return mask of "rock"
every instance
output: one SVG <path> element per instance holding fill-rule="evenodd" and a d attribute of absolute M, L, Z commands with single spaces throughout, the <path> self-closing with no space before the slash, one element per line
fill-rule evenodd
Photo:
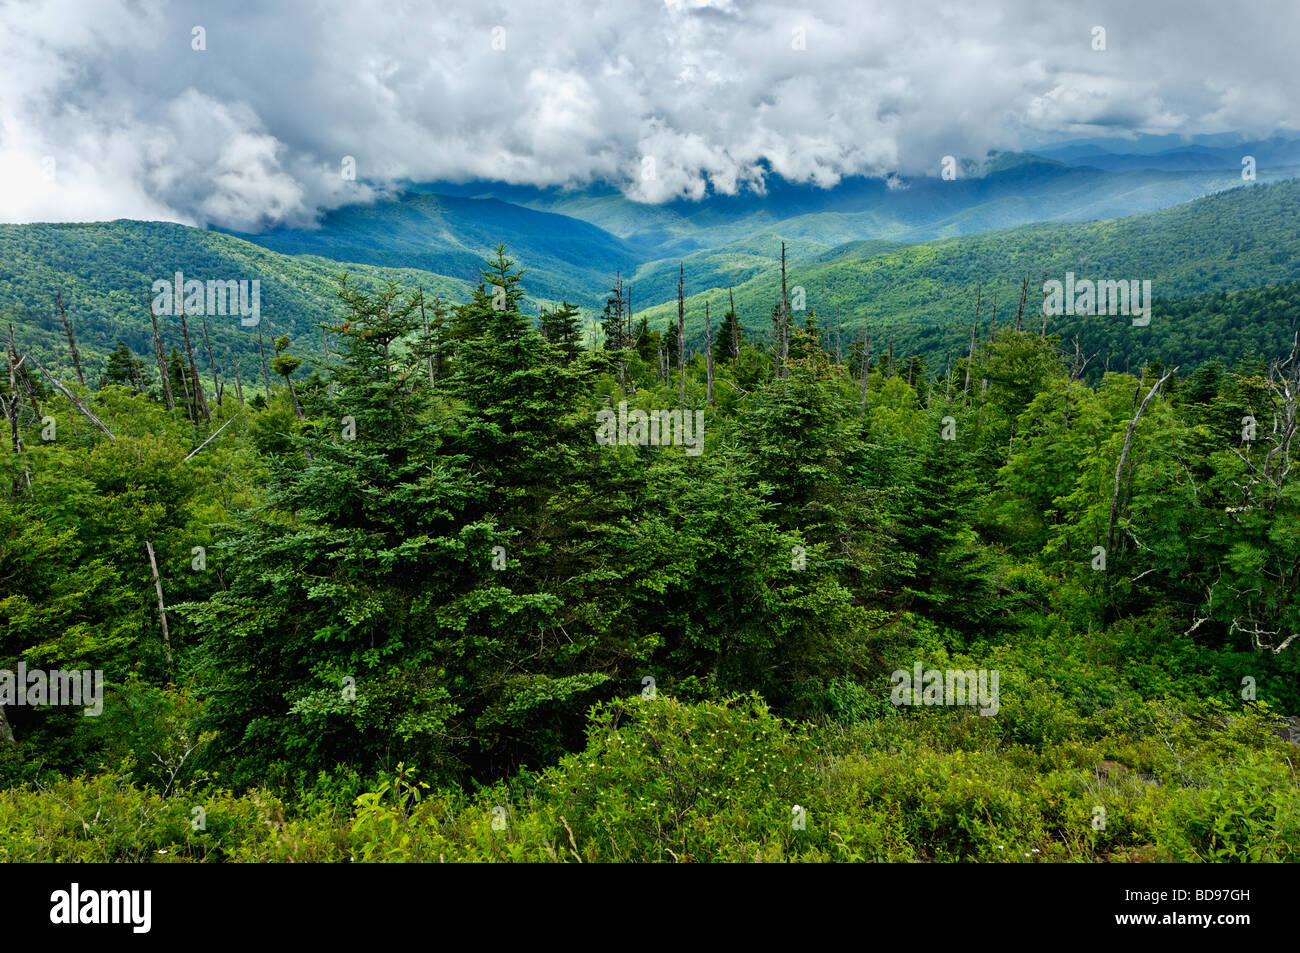
<path fill-rule="evenodd" d="M 1288 717 L 1280 717 L 1274 720 L 1275 727 L 1273 732 L 1281 739 L 1300 748 L 1300 716 L 1290 716 Z"/>

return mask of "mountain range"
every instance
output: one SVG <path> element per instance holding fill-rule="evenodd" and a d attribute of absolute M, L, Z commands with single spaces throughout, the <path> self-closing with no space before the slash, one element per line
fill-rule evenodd
<path fill-rule="evenodd" d="M 1121 152 L 1111 143 L 1089 141 L 961 164 L 955 178 L 852 178 L 828 190 L 768 177 L 764 192 L 651 205 L 633 202 L 612 188 L 537 189 L 494 183 L 417 183 L 373 203 L 346 206 L 324 214 L 319 227 L 236 234 L 156 222 L 0 225 L 0 307 L 26 346 L 56 367 L 70 367 L 54 299 L 61 292 L 84 351 L 100 357 L 122 339 L 138 354 L 152 353 L 152 336 L 144 295 L 154 281 L 179 272 L 202 279 L 259 279 L 267 330 L 293 335 L 307 354 L 319 352 L 317 325 L 334 317 L 332 296 L 341 272 L 371 286 L 390 281 L 453 301 L 464 300 L 497 242 L 523 267 L 531 310 L 569 299 L 594 320 L 617 274 L 630 288 L 634 309 L 656 325 L 674 318 L 679 269 L 686 282 L 689 339 L 701 337 L 704 300 L 721 315 L 730 288 L 749 332 L 764 333 L 778 290 L 783 243 L 789 283 L 803 288 L 808 305 L 826 326 L 838 308 L 842 329 L 854 335 L 867 326 L 890 328 L 898 346 L 936 355 L 961 341 L 977 287 L 990 308 L 995 294 L 1002 312 L 1018 305 L 1021 280 L 1074 273 L 1152 280 L 1158 298 L 1179 299 L 1299 280 L 1300 141 L 1274 140 Z M 256 332 L 221 317 L 211 327 L 216 354 L 254 355 Z M 1255 157 L 1256 181 L 1243 181 L 1241 156 Z"/>

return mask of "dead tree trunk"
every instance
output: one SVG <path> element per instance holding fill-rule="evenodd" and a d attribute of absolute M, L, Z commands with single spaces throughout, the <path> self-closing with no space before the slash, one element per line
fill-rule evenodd
<path fill-rule="evenodd" d="M 426 308 L 423 296 L 423 290 L 421 285 L 419 292 L 420 308 L 425 335 L 425 341 L 427 368 L 431 387 L 436 382 L 434 363 L 434 350 L 430 326 L 427 316 Z"/>
<path fill-rule="evenodd" d="M 242 388 L 242 379 L 237 354 L 232 351 L 231 356 L 233 364 L 235 376 L 237 400 L 242 408 L 244 405 L 244 398 Z"/>
<path fill-rule="evenodd" d="M 705 301 L 705 345 L 706 367 L 706 399 L 710 406 L 715 406 L 713 386 L 714 382 L 710 316 L 709 315 L 709 303 Z"/>
<path fill-rule="evenodd" d="M 228 420 L 197 447 L 185 458 L 181 462 L 187 462 L 195 456 L 238 418 L 238 413 Z"/>
<path fill-rule="evenodd" d="M 977 303 L 972 330 L 968 362 L 966 370 L 964 389 L 968 403 L 972 369 L 975 354 L 982 294 L 982 282 L 977 288 Z"/>
<path fill-rule="evenodd" d="M 206 312 L 202 316 L 202 327 L 206 353 L 208 358 L 210 370 L 214 387 L 214 391 L 219 409 L 220 409 L 222 402 L 223 387 L 218 381 L 217 369 L 214 360 L 209 337 L 208 324 L 206 320 Z"/>
<path fill-rule="evenodd" d="M 1115 474 L 1114 487 L 1106 537 L 1106 552 L 1108 557 L 1112 550 L 1119 509 L 1123 474 L 1135 429 L 1150 402 L 1161 387 L 1178 368 L 1174 367 L 1155 383 L 1141 403 L 1128 427 L 1122 450 Z"/>
<path fill-rule="evenodd" d="M 191 376 L 196 390 L 196 402 L 198 410 L 203 416 L 206 423 L 210 425 L 211 417 L 202 385 L 199 377 L 189 334 L 188 327 L 182 304 L 179 312 L 182 324 L 183 336 L 186 349 Z"/>
<path fill-rule="evenodd" d="M 729 296 L 731 316 L 732 344 L 733 360 L 738 364 L 740 354 L 739 323 L 739 319 L 734 306 L 734 292 L 729 287 Z"/>
<path fill-rule="evenodd" d="M 994 340 L 996 331 L 997 311 L 997 294 L 995 290 L 993 297 L 989 343 L 992 344 Z M 987 378 L 981 378 L 981 402 L 986 397 L 989 386 L 989 382 Z"/>
<path fill-rule="evenodd" d="M 1027 275 L 1022 284 L 1022 291 L 1017 315 L 1016 330 L 1019 333 L 1022 329 L 1022 320 L 1024 309 L 1026 302 L 1029 279 Z"/>
<path fill-rule="evenodd" d="M 838 304 L 836 306 L 836 344 L 837 366 L 843 366 L 843 361 L 841 331 L 841 310 Z"/>
<path fill-rule="evenodd" d="M 184 364 L 180 368 L 181 382 L 184 390 L 187 416 L 191 421 L 197 421 L 198 415 L 197 406 L 193 397 L 188 369 Z"/>
<path fill-rule="evenodd" d="M 33 419 L 40 419 L 42 414 L 38 398 L 32 383 L 32 377 L 24 365 L 25 361 L 20 359 L 16 367 L 19 382 L 24 396 L 30 409 Z"/>
<path fill-rule="evenodd" d="M 295 414 L 298 419 L 304 419 L 304 415 L 296 396 L 296 392 L 289 374 L 283 374 L 287 384 Z"/>
<path fill-rule="evenodd" d="M 160 377 L 161 384 L 169 413 L 175 411 L 175 402 L 159 329 L 151 298 L 146 292 L 145 296 L 151 318 L 155 351 Z"/>
<path fill-rule="evenodd" d="M 860 393 L 861 413 L 865 415 L 868 392 L 868 381 L 870 362 L 871 338 L 869 334 L 865 336 L 862 354 L 860 380 Z"/>
<path fill-rule="evenodd" d="M 780 362 L 781 376 L 788 376 L 788 359 L 790 316 L 786 277 L 786 261 L 785 242 L 781 244 L 781 274 L 782 288 L 780 338 Z"/>
<path fill-rule="evenodd" d="M 1300 390 L 1300 334 L 1293 339 L 1293 347 L 1287 362 L 1275 361 L 1269 370 L 1268 387 L 1277 395 L 1281 396 L 1280 415 L 1278 411 L 1279 401 L 1274 396 L 1275 420 L 1272 444 L 1265 458 L 1262 474 L 1264 479 L 1274 483 L 1279 492 L 1291 468 L 1291 445 L 1297 430 L 1297 403 Z M 1280 416 L 1280 429 L 1277 422 Z"/>
<path fill-rule="evenodd" d="M 332 359 L 328 343 L 328 332 L 325 326 L 321 326 L 323 344 L 325 357 L 325 368 L 330 377 L 329 383 L 327 385 L 327 392 L 332 397 L 334 393 L 334 385 L 331 364 Z M 423 312 L 423 302 L 421 302 L 421 307 Z"/>
<path fill-rule="evenodd" d="M 9 401 L 5 408 L 5 413 L 10 423 L 12 449 L 16 458 L 20 457 L 23 449 L 18 420 L 21 404 L 17 386 L 17 357 L 12 323 L 9 323 L 9 342 L 6 354 L 8 364 L 10 387 Z M 13 487 L 15 496 L 22 494 L 25 479 L 26 488 L 30 490 L 30 474 L 24 469 L 22 480 L 15 474 Z"/>
<path fill-rule="evenodd" d="M 46 378 L 66 397 L 71 401 L 78 410 L 111 440 L 115 440 L 114 436 L 109 430 L 84 404 L 45 369 L 34 356 L 29 353 L 24 359 L 30 359 Z"/>
<path fill-rule="evenodd" d="M 270 395 L 270 388 L 269 367 L 264 348 L 264 340 L 260 321 L 258 325 L 259 343 L 259 351 L 261 358 L 262 367 L 264 379 L 265 398 L 269 403 Z"/>
<path fill-rule="evenodd" d="M 631 286 L 627 288 L 626 302 L 628 318 L 626 328 L 626 338 L 627 350 L 635 352 L 638 343 L 631 300 Z M 627 374 L 628 368 L 628 363 L 625 359 L 621 365 L 621 373 L 626 380 L 629 394 L 633 395 L 637 393 L 635 378 Z"/>
<path fill-rule="evenodd" d="M 685 353 L 684 330 L 684 265 L 679 264 L 678 311 L 678 359 L 679 381 L 679 407 L 684 408 L 685 388 Z"/>
<path fill-rule="evenodd" d="M 64 328 L 69 342 L 71 354 L 76 374 L 79 382 L 82 386 L 86 386 L 79 358 L 79 353 L 69 321 L 62 301 L 61 290 L 56 295 L 57 304 L 59 308 Z"/>
<path fill-rule="evenodd" d="M 1042 318 L 1042 324 L 1041 337 L 1045 340 L 1048 320 L 1047 308 L 1046 307 L 1046 302 L 1044 302 Z M 1045 271 L 1042 276 L 1044 284 L 1046 283 L 1047 275 Z"/>
<path fill-rule="evenodd" d="M 146 540 L 146 545 L 151 571 L 156 593 L 166 660 L 169 670 L 174 668 L 172 652 L 169 636 L 168 625 L 163 590 L 151 541 Z"/>
<path fill-rule="evenodd" d="M 625 350 L 630 340 L 630 313 L 625 323 L 624 315 L 625 301 L 621 273 L 616 271 L 616 278 L 613 303 L 614 304 L 613 341 L 606 340 L 607 348 L 612 342 L 614 351 L 619 355 L 618 369 L 619 387 L 622 392 L 627 393 L 627 367 Z"/>

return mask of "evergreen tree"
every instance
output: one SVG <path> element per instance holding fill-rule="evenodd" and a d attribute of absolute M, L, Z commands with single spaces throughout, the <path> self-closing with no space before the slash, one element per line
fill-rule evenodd
<path fill-rule="evenodd" d="M 143 360 L 135 357 L 126 343 L 119 340 L 115 349 L 110 354 L 107 360 L 104 373 L 100 382 L 100 387 L 112 384 L 127 387 L 137 392 L 144 392 L 145 364 Z"/>
<path fill-rule="evenodd" d="M 662 339 L 660 332 L 651 330 L 648 323 L 648 319 L 643 315 L 637 325 L 634 337 L 634 342 L 637 355 L 640 360 L 648 364 L 654 365 L 657 361 Z"/>
<path fill-rule="evenodd" d="M 745 339 L 744 332 L 739 326 L 738 319 L 734 311 L 729 309 L 724 316 L 714 342 L 714 353 L 715 361 L 719 363 L 730 363 L 736 361 L 735 342 L 743 344 Z"/>
<path fill-rule="evenodd" d="M 565 366 L 572 363 L 582 352 L 582 330 L 581 313 L 579 309 L 565 301 L 554 311 L 543 311 L 539 323 L 539 330 L 544 339 L 560 348 Z"/>
<path fill-rule="evenodd" d="M 290 345 L 289 337 L 284 335 L 274 341 L 276 357 L 271 360 L 271 367 L 273 371 L 283 377 L 286 381 L 295 413 L 301 418 L 302 412 L 291 377 L 293 373 L 301 364 L 301 359 L 294 355 L 285 353 Z"/>
<path fill-rule="evenodd" d="M 627 301 L 625 297 L 622 279 L 617 278 L 603 309 L 601 323 L 604 334 L 605 347 L 607 351 L 618 352 L 628 349 L 632 343 L 631 315 L 627 311 Z"/>

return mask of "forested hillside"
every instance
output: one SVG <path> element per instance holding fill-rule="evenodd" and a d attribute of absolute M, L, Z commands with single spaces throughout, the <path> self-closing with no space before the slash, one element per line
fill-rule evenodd
<path fill-rule="evenodd" d="M 1025 289 L 1024 322 L 1041 327 L 1042 281 L 1066 276 L 1150 280 L 1157 303 L 1150 326 L 1133 327 L 1126 317 L 1053 317 L 1048 328 L 1094 352 L 1111 355 L 1114 369 L 1162 356 L 1186 365 L 1220 357 L 1272 353 L 1295 322 L 1285 314 L 1288 289 L 1260 292 L 1281 307 L 1265 306 L 1251 335 L 1242 335 L 1245 325 L 1195 311 L 1204 296 L 1300 281 L 1300 181 L 1238 188 L 1172 208 L 1113 220 L 1072 224 L 1047 223 L 914 244 L 874 240 L 835 245 L 766 230 L 707 252 L 640 264 L 616 243 L 597 254 L 601 232 L 580 222 L 491 202 L 475 204 L 515 223 L 506 232 L 527 231 L 526 246 L 541 256 L 542 266 L 521 307 L 533 314 L 567 300 L 582 310 L 585 341 L 600 317 L 609 288 L 620 279 L 632 309 L 660 331 L 675 325 L 678 276 L 684 278 L 687 346 L 698 350 L 704 333 L 704 305 L 721 314 L 734 302 L 741 324 L 752 337 L 771 341 L 773 303 L 780 295 L 782 241 L 786 241 L 788 288 L 803 289 L 792 305 L 801 321 L 811 314 L 826 334 L 833 334 L 837 315 L 845 342 L 872 336 L 877 350 L 892 345 L 898 355 L 920 354 L 932 368 L 966 354 L 978 295 L 984 317 L 1014 322 Z M 315 327 L 327 316 L 335 282 L 342 272 L 373 291 L 390 279 L 452 305 L 468 300 L 467 264 L 487 242 L 485 224 L 465 229 L 466 212 L 440 219 L 446 200 L 428 196 L 417 205 L 391 204 L 340 213 L 340 225 L 317 233 L 276 233 L 256 239 L 296 253 L 282 255 L 233 236 L 164 223 L 0 226 L 0 308 L 39 359 L 70 371 L 56 298 L 60 294 L 83 348 L 100 360 L 123 341 L 137 354 L 148 354 L 154 345 L 145 294 L 154 282 L 181 270 L 188 279 L 260 280 L 265 331 L 272 337 L 289 332 L 311 367 L 325 358 Z M 210 323 L 214 353 L 227 364 L 235 354 L 246 368 L 260 360 L 255 330 L 223 317 Z M 459 276 L 377 264 L 391 253 L 397 265 L 450 260 Z M 453 227 L 460 237 L 420 244 Z M 297 253 L 327 250 L 336 260 Z M 583 262 L 565 278 L 569 258 Z M 175 344 L 164 321 L 165 347 Z"/>
<path fill-rule="evenodd" d="M 815 314 L 823 327 L 831 326 L 839 309 L 842 328 L 854 336 L 894 337 L 899 351 L 924 353 L 933 363 L 968 342 L 979 287 L 988 315 L 996 294 L 999 320 L 1016 319 L 1024 278 L 1030 278 L 1025 314 L 1041 322 L 1044 279 L 1064 280 L 1067 271 L 1088 279 L 1150 280 L 1155 298 L 1180 298 L 1300 280 L 1300 181 L 1282 183 L 1243 187 L 1160 211 L 1113 220 L 1072 224 L 1045 223 L 892 248 L 873 242 L 838 247 L 790 268 L 788 285 L 804 288 L 806 312 Z M 696 291 L 687 271 L 688 334 L 700 337 L 704 304 L 723 309 L 733 293 L 739 314 L 765 316 L 748 326 L 764 329 L 781 289 L 779 262 L 734 287 Z M 1085 324 L 1131 325 L 1126 317 L 1094 317 L 1088 322 L 1070 321 L 1061 330 L 1071 336 Z M 647 309 L 652 326 L 675 320 L 675 303 Z M 1153 344 L 1165 331 L 1155 318 L 1149 327 L 1139 328 Z"/>
<path fill-rule="evenodd" d="M 475 282 L 482 261 L 497 243 L 503 241 L 529 261 L 530 292 L 539 298 L 592 298 L 600 294 L 612 273 L 633 271 L 643 257 L 612 235 L 579 219 L 541 212 L 492 199 L 479 200 L 431 194 L 417 190 L 395 199 L 345 207 L 326 215 L 318 228 L 311 230 L 281 230 L 237 236 L 282 254 L 322 256 L 340 262 L 414 268 Z"/>
<path fill-rule="evenodd" d="M 137 354 L 151 354 L 153 345 L 149 305 L 155 280 L 172 280 L 178 270 L 189 280 L 259 281 L 262 328 L 271 338 L 287 332 L 301 338 L 311 354 L 322 357 L 321 345 L 308 335 L 332 305 L 337 276 L 346 270 L 363 287 L 377 288 L 392 279 L 424 290 L 430 299 L 464 300 L 472 284 L 412 269 L 338 263 L 317 257 L 281 255 L 220 233 L 168 223 L 121 221 L 83 224 L 0 225 L 0 315 L 14 323 L 25 350 L 29 348 L 48 366 L 73 371 L 58 301 L 59 295 L 82 348 L 98 363 L 122 340 Z M 214 317 L 209 328 L 215 354 L 229 367 L 231 354 L 238 356 L 244 368 L 256 370 L 259 360 L 257 327 L 242 326 L 237 316 Z M 162 315 L 167 347 L 181 347 L 179 321 Z"/>
<path fill-rule="evenodd" d="M 1294 766 L 1300 732 L 1300 485 L 1292 474 L 1300 358 L 1293 340 L 1260 337 L 1253 359 L 1175 369 L 1134 346 L 1099 376 L 1055 330 L 980 316 L 973 350 L 938 368 L 841 341 L 781 295 L 748 286 L 736 304 L 777 320 L 766 343 L 715 297 L 701 347 L 674 327 L 651 328 L 616 289 L 603 309 L 603 347 L 588 349 L 577 309 L 526 311 L 527 274 L 500 249 L 464 301 L 430 319 L 432 288 L 340 281 L 330 302 L 311 299 L 333 358 L 310 376 L 293 373 L 322 330 L 301 325 L 275 339 L 271 399 L 249 386 L 203 414 L 199 398 L 217 369 L 177 357 L 165 388 L 144 348 L 121 349 L 57 391 L 27 356 L 59 342 L 18 335 L 0 389 L 10 421 L 0 491 L 0 668 L 102 670 L 102 713 L 33 703 L 0 706 L 0 860 L 899 860 L 1300 860 L 1300 793 Z M 1036 228 L 822 266 L 861 285 L 804 284 L 882 299 L 925 261 L 938 301 L 965 295 L 963 276 L 1087 266 L 1181 275 L 1191 294 L 1246 280 L 1247 270 L 1294 280 L 1294 224 L 1278 220 L 1294 186 L 1236 192 L 1137 222 Z M 1207 311 L 1231 327 L 1257 312 L 1294 319 L 1295 285 L 1168 306 L 1170 322 Z M 982 706 L 900 694 L 900 672 L 979 672 Z M 1234 252 L 1215 265 L 1197 223 L 1209 215 Z M 1172 358 L 1213 342 L 1166 339 Z M 947 266 L 938 249 L 970 249 Z"/>
<path fill-rule="evenodd" d="M 984 162 L 964 162 L 955 179 L 945 180 L 934 174 L 889 180 L 879 177 L 851 177 L 829 188 L 787 182 L 772 174 L 760 192 L 705 196 L 701 201 L 680 200 L 652 204 L 630 200 L 613 189 L 537 189 L 492 183 L 440 184 L 431 187 L 449 195 L 498 199 L 516 205 L 577 218 L 597 226 L 643 252 L 645 259 L 674 258 L 748 239 L 765 231 L 830 246 L 852 241 L 874 239 L 915 242 L 1041 221 L 1079 221 L 1128 216 L 1168 207 L 1240 185 L 1240 149 L 1230 163 L 1218 155 L 1212 167 L 1178 171 L 1161 168 L 1155 159 L 1131 172 L 1107 172 L 1072 158 L 1062 162 L 1022 153 L 993 154 Z M 1293 178 L 1300 167 L 1300 143 L 1280 142 L 1271 151 L 1256 142 L 1245 149 L 1259 151 L 1259 181 Z"/>

